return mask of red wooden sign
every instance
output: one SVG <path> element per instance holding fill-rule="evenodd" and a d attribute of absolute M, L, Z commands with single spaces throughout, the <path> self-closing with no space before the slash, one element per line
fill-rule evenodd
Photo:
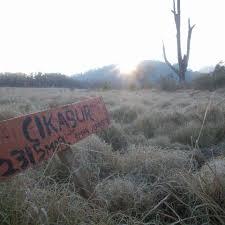
<path fill-rule="evenodd" d="M 60 107 L 15 118 L 0 122 L 0 180 L 13 175 L 27 168 L 51 157 L 55 151 L 68 149 L 69 145 L 75 143 L 91 134 L 108 127 L 109 123 L 110 123 L 109 116 L 102 98 L 97 97 L 80 102 Z"/>

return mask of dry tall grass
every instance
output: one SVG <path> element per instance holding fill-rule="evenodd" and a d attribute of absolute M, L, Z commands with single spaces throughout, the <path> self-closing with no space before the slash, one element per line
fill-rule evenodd
<path fill-rule="evenodd" d="M 122 225 L 185 224 L 225 224 L 225 162 L 224 158 L 225 128 L 225 109 L 224 105 L 225 93 L 222 89 L 213 95 L 206 91 L 180 90 L 168 93 L 157 90 L 131 91 L 99 91 L 56 89 L 34 89 L 0 88 L 0 121 L 22 114 L 33 112 L 84 99 L 90 96 L 102 96 L 112 117 L 112 126 L 107 130 L 92 136 L 72 146 L 74 157 L 74 167 L 70 170 L 62 164 L 56 156 L 34 169 L 29 170 L 12 178 L 6 182 L 2 182 L 0 188 L 0 224 L 21 225 L 41 224 L 46 225 L 60 224 L 65 225 L 84 224 L 113 225 L 118 224 Z M 79 177 L 81 184 L 73 183 L 73 176 Z"/>

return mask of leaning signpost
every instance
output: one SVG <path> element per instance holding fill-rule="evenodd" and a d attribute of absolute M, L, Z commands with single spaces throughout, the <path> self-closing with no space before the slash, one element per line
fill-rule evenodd
<path fill-rule="evenodd" d="M 68 154 L 71 154 L 71 150 L 70 145 L 75 143 L 84 138 L 103 129 L 109 127 L 110 121 L 108 113 L 104 103 L 101 97 L 94 98 L 91 98 L 84 101 L 59 107 L 54 109 L 47 110 L 7 120 L 0 122 L 0 180 L 2 180 L 18 173 L 32 166 L 34 166 L 45 160 L 49 159 L 54 153 L 58 154 L 61 160 L 65 163 L 68 161 Z"/>

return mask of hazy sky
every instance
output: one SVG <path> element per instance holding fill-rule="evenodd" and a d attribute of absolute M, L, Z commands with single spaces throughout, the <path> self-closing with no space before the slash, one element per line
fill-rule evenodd
<path fill-rule="evenodd" d="M 176 45 L 174 20 L 171 12 L 172 0 L 0 0 L 0 72 L 10 71 L 15 72 L 59 72 L 70 74 L 113 63 L 117 63 L 124 67 L 129 67 L 143 59 L 154 59 L 163 61 L 162 48 L 162 39 L 165 43 L 168 57 L 174 64 L 176 60 Z M 221 60 L 225 60 L 225 0 L 181 0 L 183 33 L 183 42 L 186 48 L 187 26 L 188 15 L 196 26 L 193 32 L 190 65 L 195 70 L 207 65 L 213 65 Z"/>

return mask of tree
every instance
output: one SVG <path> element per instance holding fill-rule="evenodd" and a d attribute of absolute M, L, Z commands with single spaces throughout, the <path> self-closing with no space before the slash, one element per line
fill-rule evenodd
<path fill-rule="evenodd" d="M 177 0 L 177 4 L 176 6 L 175 0 L 173 0 L 173 7 L 172 14 L 173 12 L 176 27 L 177 35 L 176 34 L 177 44 L 177 53 L 178 65 L 178 69 L 173 66 L 168 60 L 166 54 L 165 46 L 163 42 L 163 51 L 164 59 L 167 65 L 178 75 L 179 81 L 180 83 L 184 83 L 185 81 L 185 76 L 187 69 L 189 60 L 190 52 L 190 48 L 192 32 L 195 25 L 192 25 L 191 27 L 190 21 L 190 17 L 188 20 L 188 29 L 187 46 L 186 55 L 185 53 L 182 57 L 181 40 L 181 17 L 180 0 Z"/>

